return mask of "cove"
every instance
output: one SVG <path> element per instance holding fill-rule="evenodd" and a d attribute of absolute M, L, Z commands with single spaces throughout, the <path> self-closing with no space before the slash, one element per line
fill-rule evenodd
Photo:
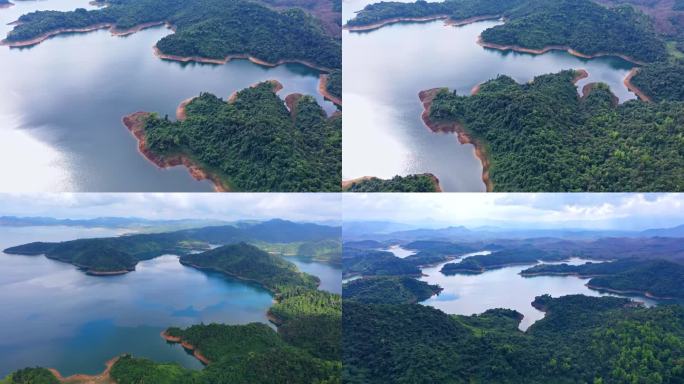
<path fill-rule="evenodd" d="M 122 123 L 122 117 L 137 111 L 152 111 L 174 118 L 179 103 L 202 92 L 210 92 L 225 99 L 234 92 L 258 82 L 275 79 L 285 86 L 279 94 L 283 98 L 292 92 L 313 95 L 329 114 L 337 108 L 318 93 L 319 72 L 299 64 L 286 64 L 268 68 L 245 60 L 235 60 L 223 65 L 189 63 L 161 60 L 153 54 L 153 47 L 158 40 L 172 32 L 161 25 L 123 37 L 116 37 L 106 30 L 75 34 L 58 35 L 30 48 L 0 47 L 0 80 L 5 96 L 0 111 L 0 169 L 6 181 L 3 185 L 6 191 L 175 191 L 210 191 L 214 189 L 209 181 L 195 181 L 183 165 L 162 170 L 144 158 L 138 151 L 136 140 Z M 45 1 L 18 1 L 14 7 L 0 9 L 0 35 L 3 39 L 12 26 L 7 25 L 23 14 L 38 10 L 72 10 L 78 8 L 92 9 L 87 0 L 49 0 Z"/>
<path fill-rule="evenodd" d="M 135 271 L 124 275 L 104 277 L 89 276 L 70 265 L 38 256 L 23 256 L 0 254 L 0 303 L 3 309 L 0 319 L 0 377 L 26 366 L 40 366 L 56 368 L 65 376 L 77 373 L 94 374 L 101 372 L 106 361 L 124 352 L 158 361 L 172 361 L 192 369 L 202 369 L 201 363 L 177 344 L 169 344 L 160 337 L 161 332 L 171 326 L 185 327 L 201 323 L 245 324 L 251 322 L 268 323 L 267 312 L 273 303 L 273 297 L 264 289 L 220 274 L 203 272 L 180 264 L 176 255 L 165 255 L 138 264 Z M 0 249 L 32 241 L 56 241 L 119 235 L 121 231 L 67 227 L 3 227 L 0 237 Z M 341 275 L 338 269 L 316 262 L 304 262 L 310 274 L 316 275 L 322 280 L 321 288 L 339 292 Z"/>
<path fill-rule="evenodd" d="M 547 294 L 556 297 L 573 294 L 582 294 L 588 296 L 608 296 L 628 297 L 647 306 L 657 305 L 657 301 L 641 297 L 609 294 L 590 289 L 584 285 L 591 279 L 572 276 L 547 276 L 525 277 L 520 276 L 519 272 L 535 264 L 519 265 L 492 270 L 476 275 L 460 275 L 446 276 L 440 272 L 445 262 L 438 265 L 427 267 L 422 269 L 423 276 L 420 280 L 433 284 L 439 284 L 443 289 L 442 293 L 420 303 L 437 308 L 447 313 L 466 315 L 478 314 L 494 308 L 506 308 L 515 310 L 525 315 L 518 327 L 524 331 L 536 321 L 544 317 L 544 313 L 530 306 L 536 296 Z M 574 258 L 564 262 L 575 265 L 583 264 L 589 260 Z M 448 262 L 456 262 L 464 257 L 490 253 L 488 252 L 479 252 L 465 255 Z"/>
<path fill-rule="evenodd" d="M 485 186 L 482 180 L 482 165 L 475 155 L 472 144 L 460 144 L 454 134 L 434 133 L 425 126 L 421 118 L 423 109 L 417 93 L 431 88 L 446 87 L 463 95 L 469 95 L 474 87 L 501 74 L 507 75 L 519 82 L 528 82 L 538 75 L 558 72 L 564 69 L 585 69 L 590 75 L 577 83 L 578 91 L 590 82 L 606 82 L 622 102 L 637 97 L 626 88 L 623 82 L 634 65 L 617 57 L 601 57 L 593 59 L 583 59 L 561 51 L 551 51 L 541 55 L 536 55 L 484 48 L 476 43 L 481 31 L 502 23 L 495 20 L 477 22 L 461 26 L 448 26 L 441 20 L 421 23 L 396 23 L 368 32 L 343 31 L 343 85 L 346 111 L 343 123 L 343 176 L 344 180 L 365 176 L 388 177 L 429 172 L 437 176 L 444 191 L 485 191 Z M 345 16 L 347 20 L 369 1 L 345 3 Z"/>

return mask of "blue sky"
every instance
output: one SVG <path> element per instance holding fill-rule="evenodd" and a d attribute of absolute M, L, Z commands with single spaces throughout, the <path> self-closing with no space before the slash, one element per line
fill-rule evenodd
<path fill-rule="evenodd" d="M 175 219 L 188 218 L 232 220 L 280 218 L 298 221 L 340 221 L 341 196 L 337 194 L 251 193 L 111 193 L 42 193 L 40 194 L 0 194 L 0 215 L 25 216 L 44 216 L 62 218 L 90 218 L 107 216 L 130 217 L 138 217 L 152 219 Z"/>
<path fill-rule="evenodd" d="M 442 194 L 344 194 L 343 213 L 344 221 L 391 221 L 427 227 L 440 227 L 452 225 L 462 225 L 470 227 L 489 225 L 510 227 L 533 228 L 642 229 L 658 227 L 670 227 L 684 224 L 684 194 L 631 194 L 589 193 L 525 193 L 519 194 L 446 193 Z"/>

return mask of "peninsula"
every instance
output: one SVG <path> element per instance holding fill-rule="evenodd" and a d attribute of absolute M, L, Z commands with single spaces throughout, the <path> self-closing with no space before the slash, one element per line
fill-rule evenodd
<path fill-rule="evenodd" d="M 312 96 L 289 97 L 288 107 L 275 93 L 283 87 L 277 81 L 267 81 L 235 93 L 227 102 L 209 93 L 203 93 L 196 97 L 182 102 L 177 111 L 178 121 L 172 121 L 155 113 L 137 112 L 123 118 L 124 124 L 138 140 L 140 152 L 150 161 L 162 168 L 179 165 L 185 165 L 196 179 L 208 179 L 213 182 L 217 191 L 340 191 L 339 181 L 341 177 L 341 115 L 328 117 Z"/>

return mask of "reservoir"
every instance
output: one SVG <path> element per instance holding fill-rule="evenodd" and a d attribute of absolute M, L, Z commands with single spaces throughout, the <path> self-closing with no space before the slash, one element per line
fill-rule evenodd
<path fill-rule="evenodd" d="M 206 273 L 181 265 L 176 255 L 165 255 L 138 264 L 135 271 L 124 275 L 103 277 L 87 275 L 69 264 L 48 259 L 43 256 L 25 256 L 0 254 L 0 305 L 4 308 L 0 315 L 0 377 L 26 366 L 40 366 L 56 368 L 65 376 L 77 373 L 94 374 L 102 371 L 107 360 L 125 352 L 159 361 L 173 361 L 193 370 L 202 368 L 201 363 L 177 344 L 169 344 L 160 337 L 160 333 L 169 326 L 185 327 L 200 323 L 244 324 L 251 322 L 268 323 L 266 315 L 274 300 L 267 290 L 213 273 Z M 3 227 L 0 236 L 0 249 L 33 241 L 57 241 L 88 237 L 116 236 L 122 231 L 71 227 Z M 318 276 L 322 280 L 321 288 L 339 292 L 341 276 L 339 270 L 317 262 L 306 262 L 301 269 Z"/>
<path fill-rule="evenodd" d="M 444 191 L 484 191 L 481 162 L 475 157 L 473 145 L 461 145 L 454 134 L 434 133 L 425 126 L 421 118 L 423 107 L 418 97 L 419 91 L 439 87 L 446 87 L 468 96 L 473 87 L 501 74 L 510 76 L 519 82 L 526 82 L 541 74 L 555 73 L 565 69 L 586 69 L 590 76 L 577 83 L 579 89 L 590 82 L 606 82 L 621 101 L 637 97 L 624 86 L 623 81 L 633 64 L 616 57 L 602 57 L 594 59 L 582 59 L 561 51 L 552 51 L 542 55 L 535 55 L 486 49 L 475 43 L 481 32 L 502 22 L 496 20 L 479 22 L 459 27 L 445 25 L 443 20 L 421 23 L 400 23 L 365 32 L 343 31 L 343 83 L 345 106 L 345 115 L 343 123 L 343 178 L 348 179 L 366 176 L 385 178 L 401 175 L 430 172 L 438 177 Z M 354 0 L 344 3 L 344 16 L 346 21 L 367 4 L 375 1 Z"/>
<path fill-rule="evenodd" d="M 525 330 L 536 321 L 544 317 L 544 313 L 534 308 L 531 304 L 535 297 L 545 294 L 549 294 L 553 297 L 575 294 L 582 294 L 588 296 L 602 296 L 606 295 L 631 298 L 648 306 L 655 305 L 656 301 L 642 297 L 608 294 L 587 288 L 585 284 L 591 279 L 572 276 L 546 276 L 524 277 L 518 274 L 523 270 L 535 265 L 518 265 L 487 271 L 481 274 L 473 275 L 464 275 L 460 274 L 449 276 L 445 275 L 440 272 L 445 262 L 435 266 L 423 268 L 422 272 L 425 276 L 420 279 L 431 284 L 439 284 L 444 290 L 438 295 L 430 298 L 422 303 L 439 309 L 450 314 L 472 315 L 482 313 L 489 309 L 498 308 L 506 308 L 515 310 L 525 315 L 518 328 Z M 590 261 L 576 258 L 572 258 L 564 263 L 578 265 Z M 448 262 L 456 262 L 465 257 L 475 255 L 489 254 L 487 251 L 464 255 L 455 260 Z"/>
<path fill-rule="evenodd" d="M 4 176 L 3 191 L 109 191 L 209 191 L 213 190 L 211 182 L 194 180 L 184 166 L 161 170 L 138 153 L 137 141 L 121 122 L 122 116 L 138 111 L 157 112 L 175 119 L 175 111 L 180 102 L 203 92 L 210 92 L 225 99 L 235 91 L 265 80 L 276 79 L 285 86 L 279 93 L 282 98 L 296 92 L 315 96 L 329 114 L 337 108 L 317 93 L 319 72 L 298 64 L 287 64 L 271 68 L 257 65 L 245 60 L 235 60 L 223 65 L 181 63 L 162 60 L 153 55 L 153 47 L 158 40 L 173 32 L 161 26 L 141 31 L 126 37 L 113 37 L 107 29 L 83 34 L 59 35 L 30 48 L 11 48 L 0 45 L 0 81 L 4 94 L 0 109 L 0 174 Z M 78 8 L 94 9 L 88 0 L 48 0 L 44 1 L 17 1 L 15 6 L 0 10 L 0 37 L 4 38 L 13 26 L 7 25 L 22 15 L 37 10 L 72 10 Z"/>

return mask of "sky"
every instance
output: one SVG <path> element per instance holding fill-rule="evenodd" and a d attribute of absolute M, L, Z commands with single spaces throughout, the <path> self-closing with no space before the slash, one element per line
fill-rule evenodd
<path fill-rule="evenodd" d="M 295 221 L 321 222 L 332 221 L 339 222 L 341 214 L 341 198 L 339 194 L 321 193 L 315 194 L 307 193 L 145 193 L 43 193 L 39 194 L 0 194 L 0 216 L 20 216 L 24 217 L 37 216 L 78 219 L 102 217 L 134 217 L 150 219 L 212 219 L 229 221 L 280 218 Z"/>
<path fill-rule="evenodd" d="M 388 221 L 430 228 L 462 225 L 471 228 L 482 226 L 516 227 L 533 229 L 544 228 L 570 228 L 638 230 L 652 228 L 665 228 L 684 224 L 684 194 L 643 194 L 631 193 L 623 194 L 601 193 L 512 193 L 444 193 L 440 194 L 343 194 L 343 221 Z"/>

